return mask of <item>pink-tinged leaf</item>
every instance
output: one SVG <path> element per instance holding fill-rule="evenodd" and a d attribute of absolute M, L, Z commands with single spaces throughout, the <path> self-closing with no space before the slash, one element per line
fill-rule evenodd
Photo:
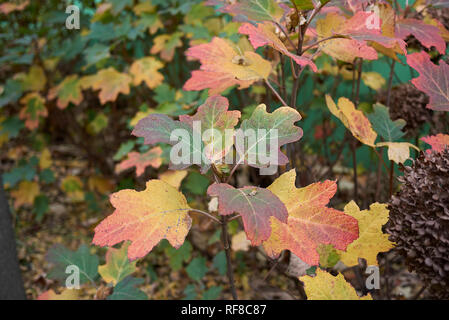
<path fill-rule="evenodd" d="M 274 26 L 270 23 L 261 23 L 257 25 L 257 27 L 249 23 L 244 23 L 239 29 L 239 33 L 249 35 L 249 40 L 255 49 L 266 45 L 270 46 L 276 50 L 287 56 L 291 58 L 299 65 L 303 67 L 309 65 L 313 71 L 317 71 L 316 65 L 308 58 L 296 55 L 290 52 L 284 44 L 279 38 L 273 31 Z"/>
<path fill-rule="evenodd" d="M 445 54 L 446 48 L 446 44 L 443 38 L 441 37 L 439 28 L 435 26 L 427 24 L 419 20 L 415 19 L 401 19 L 397 21 L 396 28 L 396 36 L 402 39 L 406 39 L 409 35 L 413 35 L 416 39 L 420 41 L 422 45 L 429 49 L 433 46 L 442 54 Z"/>
<path fill-rule="evenodd" d="M 208 195 L 218 197 L 219 205 L 219 213 L 222 215 L 229 215 L 233 213 L 239 213 L 243 221 L 245 231 L 249 239 L 254 246 L 260 245 L 263 241 L 269 239 L 271 232 L 270 221 L 270 217 L 274 217 L 281 224 L 286 223 L 288 214 L 284 204 L 269 190 L 257 187 L 246 187 L 237 189 L 225 183 L 211 185 L 208 189 Z"/>
<path fill-rule="evenodd" d="M 282 224 L 271 218 L 272 232 L 270 238 L 264 242 L 264 248 L 269 256 L 275 258 L 284 250 L 290 250 L 302 260 L 311 265 L 317 265 L 319 261 L 319 255 L 316 249 L 322 244 L 331 244 L 339 250 L 345 250 L 349 244 L 358 238 L 358 223 L 356 219 L 342 212 L 326 206 L 337 190 L 336 181 L 326 181 L 322 183 L 315 183 L 303 188 L 296 188 L 295 184 L 296 176 L 295 170 L 291 170 L 274 181 L 272 185 L 268 187 L 286 206 L 288 213 L 288 224 Z"/>
<path fill-rule="evenodd" d="M 95 229 L 93 244 L 101 246 L 112 246 L 123 241 L 128 240 L 132 242 L 128 249 L 128 258 L 132 261 L 146 255 L 163 239 L 167 239 L 173 247 L 178 248 L 182 245 L 191 226 L 191 219 L 188 213 L 190 208 L 183 194 L 179 192 L 176 188 L 161 180 L 149 180 L 146 185 L 146 190 L 139 192 L 132 190 L 122 190 L 111 195 L 110 200 L 115 211 L 98 225 Z"/>
<path fill-rule="evenodd" d="M 248 51 L 243 52 L 233 44 L 222 38 L 214 37 L 210 43 L 202 44 L 189 48 L 186 54 L 189 58 L 199 60 L 201 64 L 201 71 L 194 71 L 191 77 L 184 86 L 184 90 L 198 90 L 207 88 L 212 89 L 209 93 L 212 95 L 219 93 L 229 86 L 236 85 L 240 85 L 240 88 L 244 88 L 259 80 L 267 79 L 271 71 L 271 65 L 269 61 L 265 60 L 260 56 L 254 52 Z"/>
<path fill-rule="evenodd" d="M 142 154 L 138 152 L 132 152 L 128 154 L 128 158 L 117 165 L 115 169 L 116 173 L 122 172 L 130 168 L 135 167 L 136 169 L 136 176 L 141 176 L 145 171 L 145 170 L 149 165 L 155 168 L 159 168 L 162 163 L 162 160 L 161 156 L 163 152 L 160 147 L 156 147 Z"/>
<path fill-rule="evenodd" d="M 425 52 L 421 52 L 417 53 L 413 53 L 407 56 L 407 61 L 408 65 L 418 71 L 420 75 L 418 78 L 415 78 L 411 81 L 415 87 L 428 95 L 430 99 L 427 108 L 439 111 L 449 111 L 449 66 L 442 60 L 440 61 L 440 65 L 436 65 L 431 62 L 429 55 Z"/>
<path fill-rule="evenodd" d="M 183 155 L 190 161 L 177 163 L 170 162 L 170 168 L 174 170 L 179 170 L 184 169 L 194 164 L 200 165 L 202 168 L 202 173 L 206 173 L 210 166 L 210 162 L 208 163 L 203 155 L 204 146 L 200 138 L 198 145 L 194 142 L 197 141 L 192 127 L 187 123 L 179 121 L 176 121 L 166 115 L 160 114 L 151 114 L 138 122 L 132 133 L 135 136 L 144 138 L 144 144 L 151 145 L 158 143 L 165 143 L 173 146 L 177 145 L 182 147 Z M 181 131 L 185 134 L 181 138 L 175 134 L 175 138 L 180 138 L 178 139 L 172 140 L 172 134 L 177 131 Z"/>
<path fill-rule="evenodd" d="M 238 122 L 241 115 L 240 111 L 228 111 L 229 103 L 225 97 L 219 96 L 212 96 L 207 99 L 204 104 L 200 106 L 194 116 L 182 115 L 179 117 L 180 121 L 189 124 L 192 128 L 196 128 L 195 122 L 199 125 L 201 125 L 201 136 L 205 145 L 205 155 L 211 162 L 215 162 L 223 158 L 228 153 L 232 146 L 234 138 L 233 131 Z"/>
<path fill-rule="evenodd" d="M 421 138 L 421 140 L 430 145 L 431 145 L 431 149 L 427 150 L 427 153 L 432 153 L 432 151 L 438 152 L 442 152 L 445 148 L 449 148 L 449 135 L 440 133 L 440 134 L 435 135 L 433 136 L 429 136 Z"/>

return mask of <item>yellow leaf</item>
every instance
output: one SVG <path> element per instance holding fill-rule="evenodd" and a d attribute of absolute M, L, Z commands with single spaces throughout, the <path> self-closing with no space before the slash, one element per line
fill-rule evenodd
<path fill-rule="evenodd" d="M 45 148 L 42 152 L 39 161 L 39 166 L 41 169 L 45 169 L 50 168 L 52 164 L 51 153 L 48 148 Z"/>
<path fill-rule="evenodd" d="M 135 127 L 139 121 L 151 114 L 156 112 L 155 110 L 150 108 L 146 111 L 141 111 L 137 112 L 135 116 L 131 119 L 130 124 L 133 127 Z"/>
<path fill-rule="evenodd" d="M 179 189 L 180 186 L 182 181 L 186 176 L 188 172 L 185 170 L 178 170 L 174 171 L 167 171 L 159 175 L 159 179 L 173 186 L 178 189 Z"/>
<path fill-rule="evenodd" d="M 76 176 L 67 176 L 62 180 L 61 184 L 61 188 L 67 195 L 72 201 L 79 202 L 83 201 L 84 199 L 83 184 L 80 178 Z"/>
<path fill-rule="evenodd" d="M 332 98 L 328 95 L 326 95 L 326 102 L 329 109 L 332 114 L 341 120 L 346 127 L 350 130 L 354 137 L 363 143 L 369 146 L 374 147 L 374 143 L 377 137 L 377 133 L 372 129 L 371 124 L 367 118 L 362 111 L 356 109 L 353 103 L 348 99 L 343 97 L 338 100 L 338 107 L 335 103 Z"/>
<path fill-rule="evenodd" d="M 362 79 L 366 86 L 376 91 L 380 90 L 386 84 L 386 80 L 379 73 L 375 72 L 366 72 L 362 73 Z"/>
<path fill-rule="evenodd" d="M 149 180 L 146 185 L 146 189 L 140 192 L 133 190 L 122 190 L 111 195 L 110 200 L 115 209 L 114 213 L 101 222 L 95 229 L 94 244 L 101 246 L 112 246 L 128 239 L 132 242 L 128 249 L 128 258 L 132 261 L 146 255 L 163 239 L 167 239 L 170 244 L 177 249 L 182 245 L 191 226 L 191 219 L 188 213 L 190 209 L 183 194 L 172 186 L 161 180 Z"/>
<path fill-rule="evenodd" d="M 110 68 L 100 70 L 97 74 L 89 76 L 83 77 L 81 81 L 82 88 L 85 89 L 90 87 L 94 90 L 100 90 L 99 96 L 101 104 L 104 104 L 109 101 L 115 101 L 120 93 L 124 94 L 126 95 L 130 93 L 130 89 L 129 85 L 133 79 L 130 76 L 124 73 L 121 73 L 114 69 L 115 68 L 110 67 Z"/>
<path fill-rule="evenodd" d="M 31 66 L 29 70 L 28 74 L 25 75 L 21 77 L 23 90 L 26 91 L 40 91 L 44 89 L 46 84 L 47 79 L 46 79 L 44 71 L 40 66 Z"/>
<path fill-rule="evenodd" d="M 135 86 L 139 85 L 143 80 L 150 89 L 154 89 L 162 83 L 164 79 L 163 75 L 157 70 L 163 68 L 164 64 L 153 57 L 146 57 L 136 61 L 132 64 L 130 68 L 130 72 L 133 76 L 133 83 Z"/>
<path fill-rule="evenodd" d="M 96 191 L 101 194 L 107 194 L 111 192 L 114 188 L 115 187 L 111 180 L 103 177 L 101 176 L 95 175 L 88 178 L 88 186 L 90 190 L 95 191 Z"/>
<path fill-rule="evenodd" d="M 136 271 L 136 261 L 132 262 L 128 260 L 127 254 L 129 243 L 124 243 L 120 249 L 109 248 L 106 254 L 106 264 L 98 267 L 98 271 L 101 276 L 105 282 L 114 284 L 114 286 L 129 275 Z"/>
<path fill-rule="evenodd" d="M 15 199 L 14 206 L 15 209 L 17 209 L 24 205 L 33 205 L 35 198 L 39 195 L 40 191 L 40 188 L 37 182 L 25 181 L 21 181 L 17 189 L 11 192 L 11 196 Z"/>
<path fill-rule="evenodd" d="M 38 296 L 37 300 L 77 300 L 79 296 L 80 292 L 80 290 L 68 289 L 63 290 L 60 294 L 55 293 L 52 289 L 45 292 Z"/>
<path fill-rule="evenodd" d="M 398 164 L 400 163 L 404 163 L 406 160 L 410 158 L 410 152 L 409 148 L 413 148 L 417 150 L 417 151 L 421 151 L 417 147 L 410 143 L 404 142 L 380 142 L 375 145 L 378 147 L 384 147 L 382 146 L 388 147 L 388 158 Z"/>
<path fill-rule="evenodd" d="M 305 287 L 304 287 L 308 300 L 372 300 L 371 294 L 360 298 L 357 294 L 355 290 L 344 278 L 342 274 L 338 274 L 336 277 L 320 269 L 317 269 L 315 277 L 306 276 L 300 277 L 300 280 L 304 282 Z"/>
<path fill-rule="evenodd" d="M 240 231 L 232 237 L 232 244 L 231 246 L 233 251 L 248 251 L 250 246 L 251 246 L 251 242 L 247 237 L 246 233 L 244 231 Z"/>
<path fill-rule="evenodd" d="M 377 257 L 378 253 L 387 251 L 394 247 L 394 243 L 388 240 L 388 235 L 382 232 L 382 226 L 388 221 L 389 211 L 386 204 L 381 204 L 377 203 L 371 204 L 370 209 L 361 211 L 355 202 L 351 201 L 344 208 L 345 213 L 357 219 L 359 226 L 359 238 L 352 243 L 348 245 L 346 252 L 340 252 L 341 261 L 348 266 L 353 266 L 358 264 L 358 258 L 363 258 L 367 260 L 367 264 L 369 265 L 378 266 Z"/>

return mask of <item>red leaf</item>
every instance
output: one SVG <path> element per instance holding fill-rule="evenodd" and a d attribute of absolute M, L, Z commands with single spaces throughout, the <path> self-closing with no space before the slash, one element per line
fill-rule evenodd
<path fill-rule="evenodd" d="M 156 147 L 142 154 L 138 152 L 132 152 L 128 154 L 128 158 L 120 163 L 116 167 L 116 173 L 119 173 L 130 168 L 135 167 L 137 176 L 141 176 L 145 171 L 146 167 L 151 166 L 155 168 L 159 168 L 162 163 L 161 155 L 163 151 L 160 147 Z"/>
<path fill-rule="evenodd" d="M 407 64 L 420 73 L 419 77 L 412 80 L 412 82 L 416 88 L 424 92 L 429 96 L 430 100 L 426 108 L 439 111 L 449 111 L 449 66 L 442 59 L 439 66 L 432 63 L 429 56 L 426 52 L 420 52 L 418 53 L 414 53 L 407 56 Z"/>
<path fill-rule="evenodd" d="M 439 133 L 441 134 L 438 134 L 433 136 L 429 136 L 421 138 L 421 140 L 425 142 L 433 147 L 429 150 L 426 152 L 430 154 L 433 151 L 437 152 L 441 152 L 445 150 L 444 149 L 449 147 L 449 135 L 443 134 Z"/>
<path fill-rule="evenodd" d="M 219 213 L 222 215 L 229 215 L 235 212 L 240 214 L 242 217 L 245 231 L 253 246 L 260 245 L 265 240 L 269 238 L 271 232 L 270 221 L 270 217 L 274 217 L 281 222 L 286 223 L 288 214 L 284 204 L 269 190 L 257 187 L 246 187 L 238 189 L 224 183 L 210 185 L 207 192 L 211 196 L 218 196 L 219 204 Z"/>
<path fill-rule="evenodd" d="M 315 183 L 303 188 L 295 188 L 296 175 L 295 170 L 291 170 L 280 177 L 268 188 L 284 203 L 288 211 L 288 224 L 282 224 L 271 218 L 272 232 L 270 238 L 263 244 L 268 255 L 275 258 L 284 250 L 288 249 L 309 265 L 317 265 L 319 261 L 318 246 L 322 244 L 331 244 L 339 250 L 345 250 L 348 245 L 358 238 L 358 223 L 356 219 L 342 212 L 325 206 L 337 191 L 336 181 L 326 181 L 322 183 Z"/>
<path fill-rule="evenodd" d="M 309 65 L 315 73 L 317 69 L 315 64 L 309 59 L 305 57 L 299 56 L 291 53 L 284 44 L 279 38 L 272 30 L 270 23 L 261 23 L 257 25 L 257 27 L 249 23 L 244 23 L 239 29 L 239 33 L 249 35 L 249 40 L 255 49 L 266 45 L 270 46 L 285 55 L 291 58 L 299 65 L 303 67 Z"/>
<path fill-rule="evenodd" d="M 441 37 L 439 28 L 435 26 L 429 25 L 419 20 L 415 19 L 400 19 L 396 25 L 396 34 L 399 38 L 404 39 L 410 35 L 413 35 L 416 39 L 420 41 L 422 45 L 429 49 L 433 46 L 442 54 L 445 54 L 446 48 L 446 44 L 443 38 Z"/>

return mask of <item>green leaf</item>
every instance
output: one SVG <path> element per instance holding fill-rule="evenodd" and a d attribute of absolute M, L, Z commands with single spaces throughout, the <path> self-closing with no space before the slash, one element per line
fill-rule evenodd
<path fill-rule="evenodd" d="M 225 251 L 220 251 L 213 259 L 213 265 L 218 271 L 220 275 L 222 275 L 226 274 L 227 270 L 227 264 Z"/>
<path fill-rule="evenodd" d="M 139 279 L 129 276 L 121 281 L 114 287 L 112 295 L 108 296 L 107 300 L 148 300 L 148 296 L 142 291 L 135 286 L 140 285 L 145 282 L 143 279 Z"/>
<path fill-rule="evenodd" d="M 194 300 L 197 298 L 197 294 L 195 285 L 191 284 L 190 284 L 188 285 L 187 285 L 183 292 L 185 296 L 183 299 L 184 300 Z"/>
<path fill-rule="evenodd" d="M 64 283 L 69 274 L 66 273 L 66 268 L 71 265 L 74 265 L 78 267 L 80 272 L 80 283 L 82 284 L 88 282 L 94 282 L 98 274 L 98 269 L 99 261 L 98 256 L 90 254 L 89 249 L 85 244 L 81 245 L 77 251 L 72 251 L 60 244 L 57 244 L 51 248 L 47 254 L 47 261 L 51 262 L 54 266 L 48 274 L 49 278 L 59 280 Z"/>
<path fill-rule="evenodd" d="M 130 262 L 127 255 L 129 243 L 124 243 L 120 249 L 109 248 L 106 254 L 106 264 L 99 267 L 98 270 L 99 273 L 105 282 L 110 283 L 117 284 L 136 271 L 136 261 Z"/>
<path fill-rule="evenodd" d="M 119 149 L 113 157 L 114 162 L 115 161 L 118 161 L 122 159 L 133 149 L 135 145 L 135 141 L 130 140 L 120 145 Z"/>
<path fill-rule="evenodd" d="M 298 9 L 303 10 L 310 10 L 314 9 L 314 5 L 312 0 L 291 0 L 296 6 Z"/>
<path fill-rule="evenodd" d="M 222 286 L 213 286 L 203 293 L 203 300 L 216 300 L 219 298 L 223 288 Z"/>
<path fill-rule="evenodd" d="M 254 111 L 250 118 L 243 121 L 240 128 L 245 132 L 250 129 L 257 134 L 257 141 L 253 141 L 246 134 L 244 138 L 246 149 L 237 148 L 239 162 L 248 161 L 250 166 L 259 168 L 268 166 L 269 165 L 260 161 L 263 157 L 276 158 L 279 165 L 285 165 L 288 161 L 287 156 L 280 151 L 280 147 L 285 144 L 297 141 L 303 136 L 303 130 L 294 124 L 301 119 L 300 114 L 292 108 L 288 107 L 282 107 L 277 109 L 272 113 L 266 112 L 266 105 L 260 104 Z M 272 144 L 277 145 L 276 155 L 272 155 L 270 147 Z M 236 147 L 242 144 L 237 143 Z M 240 139 L 238 134 L 236 139 Z"/>
<path fill-rule="evenodd" d="M 184 188 L 188 191 L 196 195 L 201 195 L 205 194 L 210 183 L 209 179 L 208 179 L 202 175 L 194 171 L 190 173 L 189 174 L 183 183 L 183 188 Z"/>
<path fill-rule="evenodd" d="M 206 265 L 206 259 L 203 257 L 198 257 L 194 259 L 193 259 L 190 264 L 186 267 L 186 271 L 188 275 L 192 280 L 199 281 L 205 276 L 208 270 L 208 269 Z"/>
<path fill-rule="evenodd" d="M 20 132 L 24 127 L 24 122 L 14 115 L 13 117 L 10 117 L 3 121 L 0 125 L 0 134 L 7 133 L 10 138 L 14 138 L 18 136 Z"/>
<path fill-rule="evenodd" d="M 165 251 L 166 255 L 169 257 L 169 261 L 171 268 L 175 271 L 181 270 L 183 262 L 188 262 L 191 257 L 192 250 L 192 246 L 189 241 L 186 240 L 183 244 L 179 249 L 175 249 L 175 248 L 171 246 L 166 246 Z"/>
<path fill-rule="evenodd" d="M 44 215 L 48 210 L 49 206 L 49 200 L 47 196 L 43 195 L 40 195 L 36 197 L 34 201 L 34 205 L 33 210 L 36 215 L 36 219 L 37 221 L 41 221 Z"/>
<path fill-rule="evenodd" d="M 39 174 L 39 181 L 45 183 L 49 184 L 54 182 L 55 180 L 54 172 L 49 168 L 42 170 Z"/>
<path fill-rule="evenodd" d="M 376 104 L 373 106 L 374 112 L 368 115 L 368 118 L 371 123 L 374 130 L 386 141 L 393 142 L 401 138 L 406 134 L 402 130 L 406 124 L 406 123 L 403 119 L 399 119 L 395 121 L 391 120 L 389 113 L 389 109 L 385 106 L 381 104 Z"/>

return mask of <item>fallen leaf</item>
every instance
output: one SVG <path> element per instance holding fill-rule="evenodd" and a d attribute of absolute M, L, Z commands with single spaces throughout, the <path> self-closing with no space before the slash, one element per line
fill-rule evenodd
<path fill-rule="evenodd" d="M 32 206 L 36 197 L 40 194 L 40 188 L 38 182 L 26 181 L 22 181 L 16 190 L 11 191 L 11 196 L 15 199 L 14 204 L 14 208 L 17 209 L 24 205 Z"/>

